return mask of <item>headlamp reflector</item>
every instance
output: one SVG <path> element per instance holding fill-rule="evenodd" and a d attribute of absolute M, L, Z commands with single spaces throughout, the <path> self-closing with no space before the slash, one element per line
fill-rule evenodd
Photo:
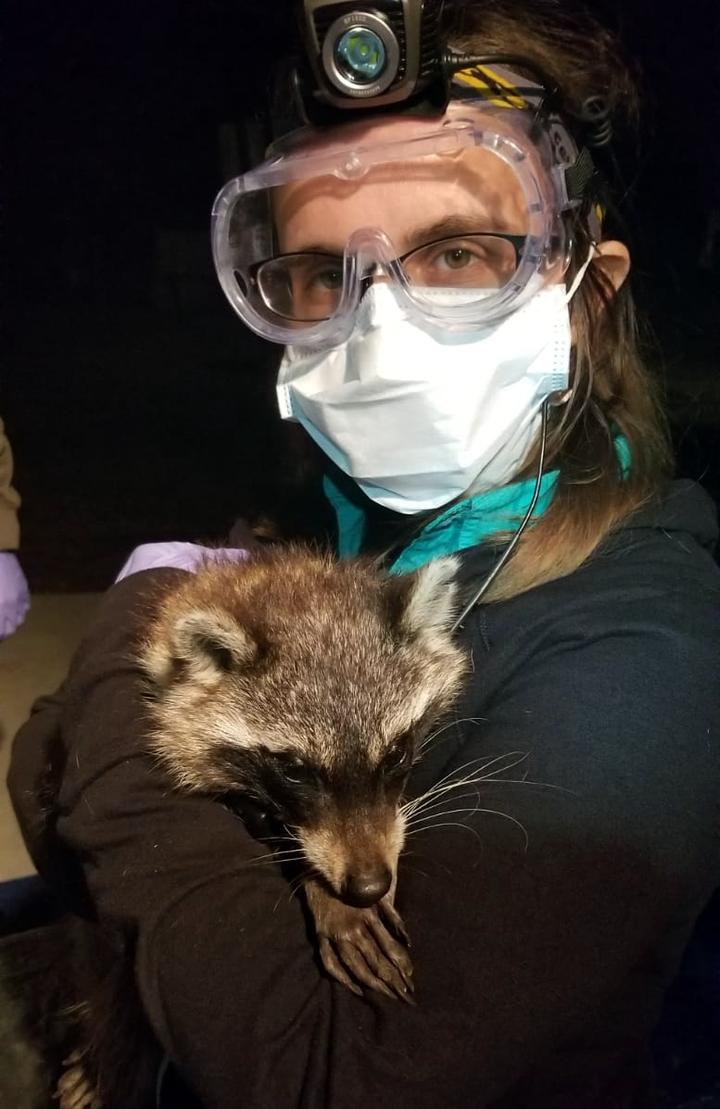
<path fill-rule="evenodd" d="M 361 83 L 372 83 L 382 74 L 387 62 L 386 50 L 380 37 L 372 30 L 361 27 L 353 27 L 342 35 L 337 44 L 335 52 L 337 66 L 349 79 Z"/>

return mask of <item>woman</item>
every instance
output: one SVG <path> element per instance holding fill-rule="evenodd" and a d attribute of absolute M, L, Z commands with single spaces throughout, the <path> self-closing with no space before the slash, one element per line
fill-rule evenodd
<path fill-rule="evenodd" d="M 516 75 L 503 64 L 459 76 L 445 117 L 387 117 L 304 134 L 280 150 L 279 177 L 261 166 L 252 181 L 225 189 L 216 209 L 216 260 L 225 291 L 248 324 L 286 347 L 279 379 L 280 410 L 301 423 L 326 457 L 324 484 L 337 512 L 339 551 L 380 550 L 393 571 L 407 570 L 449 550 L 462 552 L 461 578 L 471 607 L 458 634 L 472 656 L 473 677 L 448 726 L 412 774 L 411 795 L 475 769 L 479 793 L 451 798 L 412 837 L 400 871 L 399 906 L 413 939 L 418 1007 L 406 1007 L 368 993 L 362 1000 L 321 973 L 299 904 L 277 870 L 244 865 L 263 852 L 232 814 L 213 801 L 176 796 L 146 755 L 138 674 L 126 659 L 159 589 L 172 588 L 186 570 L 168 568 L 128 575 L 109 592 L 61 695 L 41 703 L 15 742 L 10 784 L 19 818 L 40 870 L 91 902 L 100 917 L 122 923 L 135 944 L 137 984 L 155 1034 L 189 1087 L 206 1106 L 473 1106 L 634 1107 L 652 1104 L 649 1034 L 688 937 L 720 874 L 717 754 L 720 578 L 709 551 L 718 535 L 713 508 L 697 487 L 668 483 L 665 436 L 635 344 L 625 246 L 603 234 L 595 191 L 577 176 L 581 106 L 600 89 L 619 107 L 631 94 L 612 42 L 592 24 L 558 20 L 556 8 L 502 4 L 468 9 L 452 44 L 465 51 L 526 58 L 527 70 Z M 47 759 L 64 766 L 60 818 L 48 829 L 36 796 Z M 556 120 L 528 75 L 540 71 L 561 90 L 566 117 Z M 535 511 L 511 558 L 495 577 L 499 558 L 531 507 Z"/>

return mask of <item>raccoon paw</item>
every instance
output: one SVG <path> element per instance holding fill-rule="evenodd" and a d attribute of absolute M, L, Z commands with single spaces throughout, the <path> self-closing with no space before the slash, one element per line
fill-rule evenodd
<path fill-rule="evenodd" d="M 66 1068 L 59 1080 L 52 1098 L 58 1101 L 59 1109 L 102 1109 L 102 1104 L 94 1085 L 88 1076 L 82 1063 L 82 1052 L 74 1052 L 63 1064 Z"/>
<path fill-rule="evenodd" d="M 392 998 L 399 998 L 411 1004 L 415 1003 L 412 996 L 414 991 L 412 962 L 404 945 L 408 943 L 407 933 L 399 915 L 388 898 L 369 908 L 357 908 L 341 902 L 317 883 L 307 883 L 306 891 L 318 934 L 320 957 L 326 972 L 354 993 L 363 996 L 359 984 Z M 399 942 L 397 935 L 405 942 Z"/>

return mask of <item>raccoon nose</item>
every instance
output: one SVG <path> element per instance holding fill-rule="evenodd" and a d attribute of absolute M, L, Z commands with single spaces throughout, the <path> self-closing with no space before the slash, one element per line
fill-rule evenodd
<path fill-rule="evenodd" d="M 392 881 L 392 873 L 386 865 L 382 864 L 375 867 L 352 872 L 346 877 L 343 887 L 343 899 L 352 905 L 359 907 L 368 907 L 376 903 L 389 891 Z"/>

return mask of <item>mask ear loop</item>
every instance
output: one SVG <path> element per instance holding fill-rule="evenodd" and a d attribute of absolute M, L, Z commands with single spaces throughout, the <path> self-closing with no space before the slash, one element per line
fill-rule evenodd
<path fill-rule="evenodd" d="M 569 288 L 566 293 L 565 300 L 566 305 L 570 303 L 578 289 L 596 253 L 597 243 L 595 240 L 591 240 L 588 255 L 577 271 Z"/>
<path fill-rule="evenodd" d="M 549 409 L 565 402 L 566 394 L 552 394 L 544 400 L 541 411 L 541 424 L 540 449 L 535 484 L 530 503 L 517 531 L 494 567 L 452 625 L 450 630 L 453 634 L 462 624 L 474 607 L 478 604 L 512 556 L 534 512 L 540 495 L 546 450 Z"/>

